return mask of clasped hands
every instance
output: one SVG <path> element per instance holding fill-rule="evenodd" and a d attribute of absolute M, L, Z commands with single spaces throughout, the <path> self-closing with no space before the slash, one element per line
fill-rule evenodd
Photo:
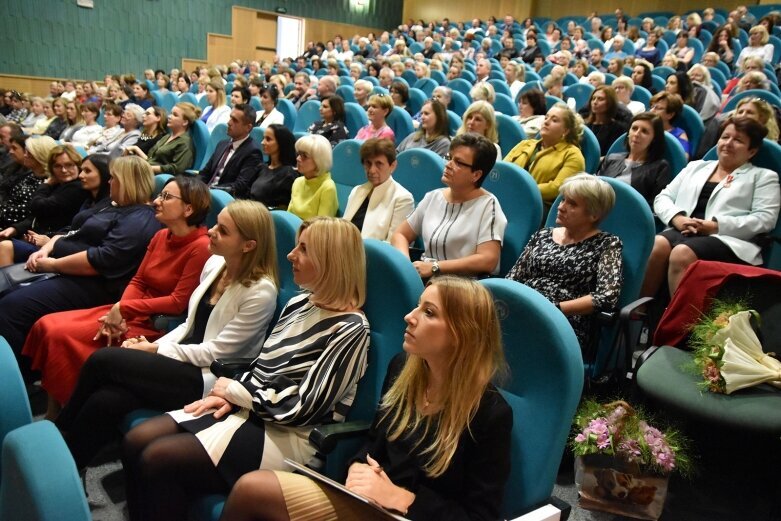
<path fill-rule="evenodd" d="M 205 398 L 192 402 L 184 407 L 184 411 L 197 417 L 211 410 L 216 409 L 212 416 L 217 420 L 232 410 L 233 404 L 227 400 L 226 395 L 227 389 L 233 380 L 225 377 L 220 377 L 215 383 L 209 393 Z"/>
<path fill-rule="evenodd" d="M 674 216 L 672 223 L 674 228 L 678 230 L 685 236 L 694 236 L 692 235 L 706 236 L 714 234 L 718 232 L 718 224 L 716 221 L 693 218 L 682 215 Z"/>
<path fill-rule="evenodd" d="M 405 489 L 394 484 L 377 461 L 367 454 L 367 464 L 355 462 L 350 466 L 345 484 L 346 488 L 371 500 L 385 508 L 405 513 L 414 500 L 414 494 Z"/>
<path fill-rule="evenodd" d="M 117 302 L 112 307 L 107 314 L 98 319 L 99 327 L 97 332 L 93 340 L 98 340 L 102 337 L 106 338 L 107 345 L 118 345 L 128 330 L 127 324 L 120 311 L 120 306 Z M 130 345 L 124 345 L 130 341 L 122 342 L 122 347 L 130 347 Z"/>

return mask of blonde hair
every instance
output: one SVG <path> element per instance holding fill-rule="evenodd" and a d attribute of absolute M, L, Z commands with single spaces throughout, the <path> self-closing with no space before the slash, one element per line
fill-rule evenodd
<path fill-rule="evenodd" d="M 495 112 L 493 107 L 488 101 L 480 100 L 471 104 L 464 113 L 461 126 L 455 135 L 460 135 L 467 132 L 466 125 L 468 117 L 477 112 L 489 123 L 484 136 L 493 143 L 498 143 L 498 133 Z"/>
<path fill-rule="evenodd" d="M 41 137 L 32 138 L 25 140 L 25 147 L 29 154 L 35 161 L 41 165 L 45 173 L 50 173 L 49 168 L 49 160 L 51 153 L 57 146 L 56 140 L 48 136 L 39 136 Z"/>
<path fill-rule="evenodd" d="M 329 172 L 331 169 L 333 162 L 332 148 L 329 142 L 324 136 L 316 134 L 308 134 L 298 139 L 295 144 L 295 148 L 296 152 L 302 152 L 307 154 L 313 159 L 318 171 L 318 175 Z"/>
<path fill-rule="evenodd" d="M 384 94 L 374 94 L 369 97 L 367 104 L 369 105 L 374 104 L 382 109 L 387 110 L 386 119 L 393 110 L 394 104 L 390 95 Z"/>
<path fill-rule="evenodd" d="M 615 192 L 611 185 L 597 176 L 586 173 L 580 173 L 566 179 L 559 189 L 560 194 L 567 197 L 576 197 L 581 199 L 585 202 L 586 208 L 590 216 L 597 218 L 597 222 L 601 221 L 612 209 L 615 203 Z"/>
<path fill-rule="evenodd" d="M 493 86 L 489 83 L 485 82 L 480 82 L 474 85 L 470 91 L 470 96 L 474 102 L 475 101 L 483 100 L 493 104 L 496 98 L 495 90 Z"/>
<path fill-rule="evenodd" d="M 256 247 L 244 255 L 235 282 L 247 287 L 251 286 L 253 282 L 265 277 L 271 280 L 278 288 L 279 282 L 277 263 L 277 251 L 273 219 L 268 209 L 261 203 L 249 200 L 236 200 L 226 205 L 226 210 L 243 239 L 255 241 Z"/>
<path fill-rule="evenodd" d="M 761 25 L 756 25 L 750 29 L 749 34 L 753 34 L 758 33 L 762 35 L 760 40 L 761 46 L 767 44 L 769 40 L 769 34 L 765 26 Z"/>
<path fill-rule="evenodd" d="M 312 300 L 315 305 L 341 310 L 363 307 L 366 296 L 366 262 L 363 242 L 358 228 L 349 221 L 332 217 L 319 216 L 304 221 L 299 228 L 298 237 L 307 229 L 307 252 L 318 274 L 318 279 L 309 290 L 313 293 Z"/>
<path fill-rule="evenodd" d="M 775 112 L 772 107 L 771 104 L 764 100 L 757 98 L 744 98 L 739 100 L 733 113 L 736 114 L 738 109 L 745 104 L 751 103 L 756 109 L 760 117 L 760 123 L 767 128 L 768 132 L 766 138 L 772 141 L 777 141 L 780 133 L 777 121 L 776 122 Z"/>
<path fill-rule="evenodd" d="M 442 276 L 431 279 L 429 285 L 437 288 L 441 305 L 442 318 L 446 321 L 451 346 L 450 359 L 445 365 L 449 371 L 445 381 L 458 385 L 445 384 L 441 390 L 441 411 L 434 415 L 424 416 L 418 412 L 417 404 L 429 385 L 429 371 L 426 362 L 420 357 L 410 354 L 399 376 L 382 398 L 380 406 L 383 412 L 383 420 L 389 420 L 388 438 L 391 442 L 423 427 L 423 435 L 418 438 L 418 444 L 425 440 L 430 429 L 434 429 L 433 441 L 423 448 L 420 455 L 426 457 L 425 472 L 431 478 L 439 477 L 446 471 L 457 450 L 460 438 L 469 427 L 487 387 L 494 377 L 505 372 L 506 367 L 501 340 L 501 330 L 491 294 L 480 284 L 470 279 L 453 276 Z"/>
<path fill-rule="evenodd" d="M 424 62 L 417 62 L 415 65 L 416 68 L 420 66 L 423 70 L 423 77 L 426 78 L 430 78 L 430 74 L 431 75 L 429 66 Z"/>
<path fill-rule="evenodd" d="M 694 64 L 687 72 L 687 74 L 692 81 L 694 81 L 692 78 L 692 72 L 697 70 L 701 72 L 704 79 L 702 83 L 708 87 L 712 87 L 712 80 L 711 75 L 707 67 L 701 64 Z"/>
<path fill-rule="evenodd" d="M 555 109 L 561 109 L 564 113 L 564 122 L 566 127 L 569 131 L 564 138 L 564 140 L 578 147 L 584 131 L 584 122 L 582 117 L 572 109 L 565 102 L 556 102 L 548 111 Z"/>
<path fill-rule="evenodd" d="M 226 104 L 226 98 L 225 87 L 220 78 L 217 78 L 210 81 L 206 86 L 212 88 L 216 93 L 215 108 L 220 107 Z"/>
<path fill-rule="evenodd" d="M 192 127 L 196 120 L 200 117 L 201 113 L 201 109 L 197 107 L 191 103 L 187 102 L 180 102 L 174 106 L 182 111 L 182 116 L 188 123 L 188 129 Z M 223 94 L 224 96 L 224 89 Z"/>
<path fill-rule="evenodd" d="M 150 166 L 147 161 L 137 156 L 122 156 L 113 160 L 109 166 L 111 176 L 120 183 L 122 189 L 123 201 L 114 201 L 120 206 L 127 206 L 135 204 L 148 204 L 151 200 L 155 184 L 153 173 Z"/>

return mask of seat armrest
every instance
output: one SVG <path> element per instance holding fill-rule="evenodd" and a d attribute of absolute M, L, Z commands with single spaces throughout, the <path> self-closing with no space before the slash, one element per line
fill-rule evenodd
<path fill-rule="evenodd" d="M 371 426 L 371 422 L 367 421 L 350 421 L 352 422 L 337 423 L 320 425 L 314 428 L 310 433 L 309 440 L 321 455 L 326 455 L 333 451 L 338 441 L 358 437 L 366 434 Z"/>
<path fill-rule="evenodd" d="M 210 366 L 210 370 L 216 377 L 223 377 L 232 378 L 249 370 L 254 358 L 222 358 L 213 361 Z"/>
<path fill-rule="evenodd" d="M 636 362 L 634 372 L 637 373 L 644 362 L 656 353 L 662 346 L 652 346 L 647 349 L 641 353 Z"/>
<path fill-rule="evenodd" d="M 642 306 L 646 305 L 655 299 L 652 297 L 642 297 L 621 308 L 619 317 L 622 322 L 630 320 L 636 320 L 638 317 L 633 314 Z"/>
<path fill-rule="evenodd" d="M 159 331 L 166 332 L 172 330 L 171 323 L 175 323 L 176 326 L 182 323 L 186 320 L 187 316 L 186 314 L 176 315 L 152 315 L 151 320 L 154 328 Z"/>

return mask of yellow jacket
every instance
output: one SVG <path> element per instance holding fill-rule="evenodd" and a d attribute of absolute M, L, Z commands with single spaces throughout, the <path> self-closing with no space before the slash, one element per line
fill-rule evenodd
<path fill-rule="evenodd" d="M 504 161 L 511 162 L 529 171 L 540 189 L 543 201 L 546 205 L 550 205 L 558 195 L 561 184 L 569 177 L 585 171 L 585 161 L 581 150 L 576 146 L 565 141 L 561 141 L 552 147 L 538 150 L 533 162 L 532 157 L 537 146 L 542 141 L 538 139 L 529 139 L 520 142 L 505 156 Z"/>

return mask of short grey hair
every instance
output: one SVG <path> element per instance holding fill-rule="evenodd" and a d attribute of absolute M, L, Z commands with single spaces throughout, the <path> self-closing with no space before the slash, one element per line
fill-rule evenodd
<path fill-rule="evenodd" d="M 308 154 L 313 160 L 318 170 L 318 176 L 331 170 L 333 162 L 332 149 L 329 141 L 323 136 L 315 134 L 316 135 L 306 135 L 297 140 L 295 144 L 295 148 L 298 153 L 302 152 Z"/>
<path fill-rule="evenodd" d="M 591 216 L 597 218 L 597 223 L 601 221 L 611 211 L 615 204 L 615 192 L 612 186 L 607 182 L 594 175 L 586 173 L 580 173 L 565 180 L 558 192 L 563 196 L 580 198 L 585 202 L 587 211 Z"/>

